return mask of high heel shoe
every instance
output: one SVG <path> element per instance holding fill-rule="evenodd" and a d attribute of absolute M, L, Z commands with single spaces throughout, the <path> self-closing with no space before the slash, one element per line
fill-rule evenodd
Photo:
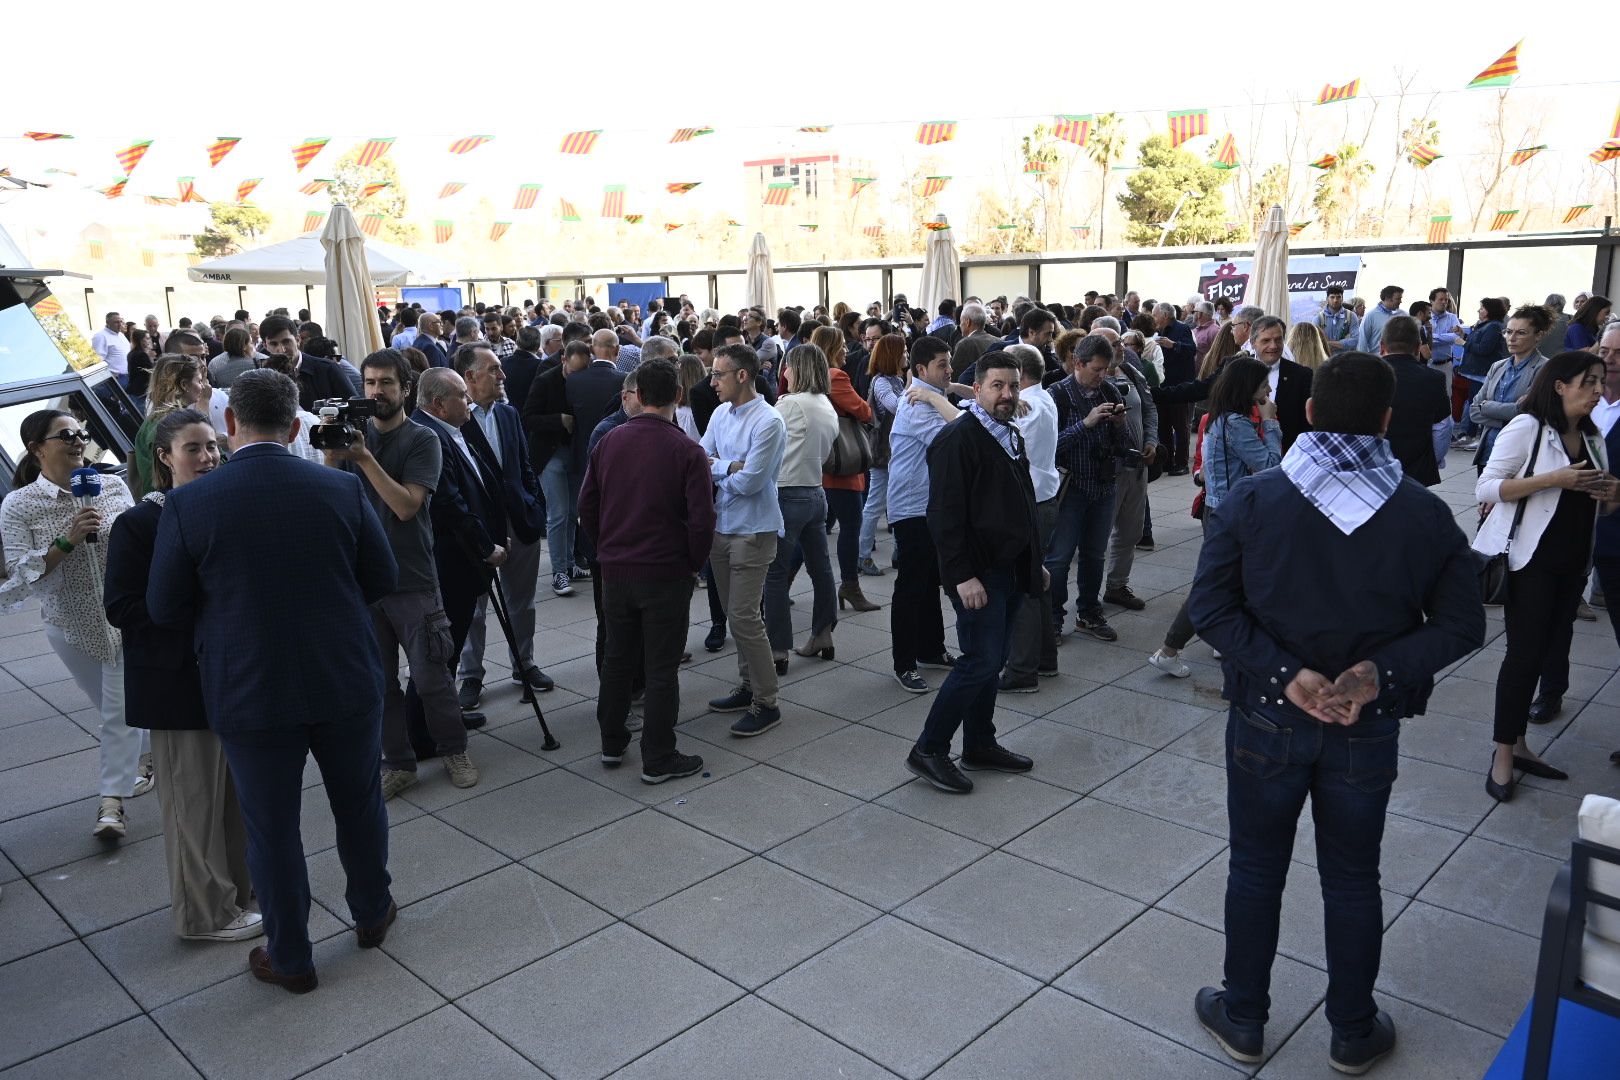
<path fill-rule="evenodd" d="M 1515 754 L 1513 758 L 1513 766 L 1529 775 L 1544 779 L 1555 781 L 1563 781 L 1569 778 L 1567 773 L 1543 761 Z"/>
<path fill-rule="evenodd" d="M 774 653 L 773 657 L 776 674 L 780 676 L 787 673 L 789 665 L 788 653 L 782 653 Z"/>
<path fill-rule="evenodd" d="M 818 657 L 823 660 L 832 661 L 835 657 L 835 649 L 833 644 L 831 631 L 829 630 L 812 637 L 805 645 L 794 650 L 799 655 L 805 657 Z"/>
<path fill-rule="evenodd" d="M 1494 751 L 1491 765 L 1488 769 L 1485 786 L 1488 793 L 1498 802 L 1505 803 L 1512 800 L 1517 782 L 1510 772 L 1510 780 L 1505 784 L 1500 784 L 1494 780 Z"/>
<path fill-rule="evenodd" d="M 858 581 L 846 581 L 841 584 L 838 593 L 839 609 L 843 610 L 847 604 L 852 607 L 858 612 L 867 612 L 880 610 L 880 605 L 872 602 L 865 597 Z"/>

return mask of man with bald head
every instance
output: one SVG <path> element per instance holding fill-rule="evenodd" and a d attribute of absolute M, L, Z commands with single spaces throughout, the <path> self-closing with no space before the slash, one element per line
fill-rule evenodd
<path fill-rule="evenodd" d="M 450 368 L 450 362 L 441 342 L 443 330 L 443 322 L 440 315 L 430 312 L 424 312 L 419 318 L 417 325 L 417 336 L 411 340 L 411 346 L 422 352 L 426 358 L 430 368 Z"/>

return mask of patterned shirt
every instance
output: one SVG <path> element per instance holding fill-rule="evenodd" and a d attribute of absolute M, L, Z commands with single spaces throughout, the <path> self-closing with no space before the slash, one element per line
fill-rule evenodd
<path fill-rule="evenodd" d="M 1049 391 L 1057 408 L 1058 424 L 1056 464 L 1069 471 L 1071 486 L 1093 500 L 1112 494 L 1115 484 L 1116 460 L 1114 454 L 1116 448 L 1127 444 L 1128 434 L 1124 426 L 1109 420 L 1100 421 L 1093 427 L 1087 428 L 1083 421 L 1098 404 L 1118 401 L 1118 394 L 1105 380 L 1093 389 L 1083 388 L 1072 375 L 1052 385 Z"/>
<path fill-rule="evenodd" d="M 503 337 L 496 342 L 492 343 L 491 347 L 501 361 L 505 361 L 517 351 L 517 345 L 514 339 Z"/>
<path fill-rule="evenodd" d="M 102 584 L 105 578 L 107 543 L 114 517 L 134 504 L 126 484 L 114 475 L 102 474 L 102 493 L 91 504 L 103 516 L 96 543 L 81 543 L 48 573 L 44 561 L 57 537 L 66 537 L 81 507 L 71 493 L 42 476 L 30 484 L 10 492 L 0 504 L 0 537 L 3 541 L 6 578 L 0 585 L 0 612 L 10 613 L 35 595 L 42 599 L 44 623 L 63 632 L 70 644 L 106 665 L 118 664 L 122 637 L 106 620 Z"/>

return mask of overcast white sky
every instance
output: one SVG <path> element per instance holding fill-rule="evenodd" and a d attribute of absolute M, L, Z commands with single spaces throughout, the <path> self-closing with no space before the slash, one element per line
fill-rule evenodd
<path fill-rule="evenodd" d="M 704 180 L 690 205 L 713 210 L 735 196 L 740 161 L 817 145 L 792 130 L 802 124 L 834 124 L 828 143 L 892 176 L 921 160 L 911 132 L 922 119 L 958 119 L 959 139 L 938 151 L 942 171 L 962 179 L 952 197 L 967 200 L 972 179 L 1000 175 L 1010 167 L 1021 125 L 1006 118 L 1115 110 L 1127 113 L 1136 137 L 1164 130 L 1164 110 L 1207 106 L 1212 136 L 1248 129 L 1250 101 L 1312 100 L 1323 84 L 1362 78 L 1362 102 L 1313 110 L 1311 158 L 1362 126 L 1375 96 L 1392 92 L 1397 68 L 1416 76 L 1409 110 L 1434 93 L 1453 170 L 1475 153 L 1490 91 L 1456 92 L 1517 39 L 1525 38 L 1515 96 L 1544 120 L 1537 141 L 1553 144 L 1543 163 L 1570 192 L 1588 171 L 1584 155 L 1606 137 L 1620 99 L 1613 63 L 1600 52 L 1613 7 L 1584 0 L 1544 7 L 1557 18 L 1528 26 L 1526 8 L 1494 0 L 1465 9 L 1460 5 L 1171 2 L 1142 7 L 1033 0 L 1020 4 L 824 2 L 803 6 L 735 2 L 538 4 L 496 0 L 461 5 L 410 0 L 382 7 L 307 0 L 238 4 L 207 0 L 72 0 L 10 5 L 0 162 L 25 176 L 50 164 L 80 172 L 57 190 L 0 206 L 0 219 L 59 229 L 111 210 L 72 184 L 103 186 L 118 174 L 112 151 L 139 137 L 157 140 L 128 189 L 133 194 L 174 194 L 174 177 L 191 174 L 209 199 L 231 198 L 240 177 L 266 176 L 258 200 L 281 200 L 361 138 L 396 135 L 393 155 L 411 187 L 414 217 L 452 212 L 430 199 L 448 178 L 480 184 L 503 209 L 516 182 L 543 182 L 542 208 L 565 195 L 593 214 L 602 183 L 631 184 L 630 211 L 645 210 L 669 180 Z M 313 134 L 333 137 L 332 145 L 296 182 L 287 147 Z M 585 159 L 555 153 L 561 132 L 605 128 L 599 151 Z M 222 133 L 245 139 L 219 169 L 210 171 L 202 147 Z M 451 137 L 489 133 L 498 140 L 462 159 L 445 153 Z M 666 141 L 675 127 L 713 125 L 717 134 L 672 148 Z M 75 142 L 35 144 L 19 138 L 23 129 L 72 133 Z M 1268 130 L 1281 127 L 1286 107 L 1268 113 Z M 1393 120 L 1394 101 L 1383 100 L 1379 123 Z M 119 213 L 146 212 L 131 198 Z M 1430 174 L 1443 184 L 1444 160 Z"/>

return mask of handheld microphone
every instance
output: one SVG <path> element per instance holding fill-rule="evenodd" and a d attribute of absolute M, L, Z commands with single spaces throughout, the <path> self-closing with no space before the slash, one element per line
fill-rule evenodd
<path fill-rule="evenodd" d="M 77 501 L 81 510 L 91 508 L 94 500 L 102 493 L 102 484 L 99 472 L 91 467 L 81 467 L 71 473 L 71 492 Z M 96 543 L 98 538 L 96 532 L 91 532 L 84 539 L 89 543 Z"/>

